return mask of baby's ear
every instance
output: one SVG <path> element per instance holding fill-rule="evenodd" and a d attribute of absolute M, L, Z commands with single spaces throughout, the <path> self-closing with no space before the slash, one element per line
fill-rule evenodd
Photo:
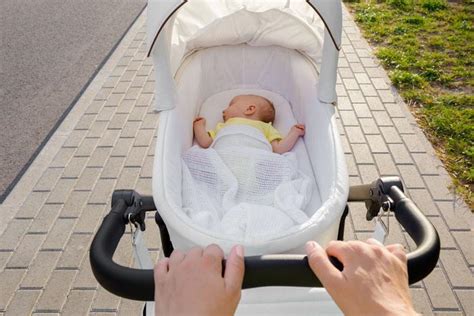
<path fill-rule="evenodd" d="M 255 105 L 248 105 L 244 113 L 246 115 L 253 115 L 256 111 L 257 109 Z"/>

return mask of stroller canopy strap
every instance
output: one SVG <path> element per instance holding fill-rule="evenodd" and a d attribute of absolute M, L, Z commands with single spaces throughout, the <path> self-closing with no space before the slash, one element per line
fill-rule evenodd
<path fill-rule="evenodd" d="M 341 5 L 340 1 L 328 0 L 278 0 L 268 1 L 244 0 L 240 1 L 206 0 L 150 0 L 148 6 L 149 16 L 153 16 L 153 19 L 148 19 L 148 52 L 147 56 L 149 57 L 157 44 L 158 38 L 169 21 L 174 21 L 175 14 L 186 4 L 194 4 L 200 11 L 193 13 L 201 19 L 200 24 L 204 23 L 209 24 L 216 20 L 233 13 L 243 8 L 252 11 L 261 12 L 277 8 L 284 10 L 289 9 L 294 15 L 302 20 L 307 20 L 311 18 L 308 9 L 312 8 L 320 18 L 324 24 L 326 30 L 329 34 L 335 49 L 340 50 L 341 46 L 342 20 Z M 199 1 L 200 4 L 208 4 L 208 8 L 197 7 Z M 212 7 L 217 3 L 219 7 Z M 203 27 L 206 25 L 199 25 Z"/>

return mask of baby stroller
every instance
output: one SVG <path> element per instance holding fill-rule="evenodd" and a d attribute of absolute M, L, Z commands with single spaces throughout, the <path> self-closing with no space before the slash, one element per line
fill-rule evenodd
<path fill-rule="evenodd" d="M 155 105 L 160 114 L 153 177 L 153 196 L 141 196 L 133 190 L 114 191 L 111 211 L 105 218 L 91 245 L 90 258 L 94 275 L 102 286 L 114 294 L 130 299 L 148 301 L 146 311 L 152 314 L 154 287 L 152 265 L 142 239 L 147 212 L 155 212 L 155 219 L 160 231 L 163 256 L 169 256 L 174 249 L 187 250 L 194 246 L 205 246 L 216 242 L 227 253 L 234 244 L 243 243 L 246 250 L 244 290 L 237 314 L 340 314 L 339 310 L 309 268 L 302 249 L 307 240 L 315 240 L 324 246 L 329 240 L 342 239 L 348 202 L 366 202 L 368 220 L 375 218 L 381 210 L 392 213 L 419 247 L 408 255 L 409 282 L 414 284 L 429 274 L 435 266 L 439 256 L 439 238 L 433 226 L 404 194 L 400 179 L 393 177 L 380 178 L 369 184 L 349 187 L 344 155 L 335 121 L 337 61 L 341 46 L 342 12 L 340 1 L 330 0 L 240 0 L 150 0 L 148 6 L 148 31 L 149 53 L 155 65 Z M 275 126 L 284 133 L 296 122 L 306 124 L 306 135 L 294 148 L 300 169 L 314 180 L 312 199 L 305 209 L 309 219 L 305 222 L 263 239 L 243 242 L 204 228 L 192 222 L 182 209 L 182 180 L 181 157 L 193 144 L 192 120 L 198 115 L 206 117 L 210 128 L 222 117 L 222 110 L 232 97 L 240 94 L 258 94 L 266 97 L 274 103 L 276 110 Z M 113 262 L 112 257 L 128 223 L 138 227 L 133 234 L 136 257 L 141 269 L 126 268 Z"/>

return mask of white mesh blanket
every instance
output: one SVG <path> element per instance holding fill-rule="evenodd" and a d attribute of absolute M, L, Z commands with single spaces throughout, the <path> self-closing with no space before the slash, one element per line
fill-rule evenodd
<path fill-rule="evenodd" d="M 210 149 L 203 149 L 197 146 L 192 147 L 183 155 L 183 209 L 193 222 L 210 230 L 225 234 L 237 240 L 247 241 L 258 240 L 305 222 L 309 218 L 303 211 L 311 198 L 312 180 L 298 171 L 296 156 L 292 152 L 281 155 L 273 153 L 271 146 L 260 131 L 252 127 L 243 125 L 231 125 L 220 130 Z"/>

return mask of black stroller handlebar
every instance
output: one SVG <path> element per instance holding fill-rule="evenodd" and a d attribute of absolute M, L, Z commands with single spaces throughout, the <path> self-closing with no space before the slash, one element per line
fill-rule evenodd
<path fill-rule="evenodd" d="M 125 201 L 121 199 L 114 203 L 111 211 L 104 219 L 92 243 L 90 251 L 90 259 L 92 270 L 96 278 L 105 289 L 121 297 L 143 301 L 154 301 L 154 281 L 153 270 L 143 270 L 130 268 L 119 265 L 112 260 L 113 255 L 124 232 L 127 222 L 124 215 L 129 207 Z M 439 237 L 433 226 L 412 201 L 405 197 L 404 193 L 394 185 L 389 191 L 389 195 L 393 201 L 395 217 L 408 233 L 417 245 L 417 249 L 407 255 L 408 259 L 408 272 L 410 284 L 417 282 L 427 276 L 434 268 L 439 257 L 440 245 Z M 267 286 L 285 286 L 322 287 L 321 283 L 310 268 L 306 256 L 302 255 L 262 255 L 264 256 L 245 257 L 245 272 L 243 288 L 251 288 Z M 333 264 L 341 270 L 344 269 L 338 259 L 332 258 Z"/>

